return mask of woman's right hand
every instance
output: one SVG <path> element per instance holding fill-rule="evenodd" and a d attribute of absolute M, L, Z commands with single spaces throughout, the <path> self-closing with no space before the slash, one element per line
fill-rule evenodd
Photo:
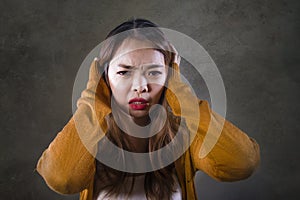
<path fill-rule="evenodd" d="M 99 60 L 98 58 L 95 58 L 91 64 L 89 72 L 89 78 L 86 89 L 82 92 L 80 97 L 77 102 L 77 106 L 78 108 L 74 115 L 74 119 L 77 131 L 83 143 L 89 151 L 96 152 L 93 150 L 98 141 L 103 137 L 107 130 L 107 126 L 105 117 L 111 112 L 111 108 L 110 104 L 111 98 L 110 91 L 104 78 L 104 74 L 100 75 L 98 68 Z"/>
<path fill-rule="evenodd" d="M 103 130 L 105 132 L 107 128 L 105 120 L 105 116 L 107 116 L 110 112 L 111 114 L 111 104 L 110 106 L 111 96 L 110 91 L 104 78 L 104 74 L 101 75 L 98 69 L 99 65 L 99 58 L 96 57 L 91 64 L 89 71 L 89 80 L 88 80 L 86 89 L 81 93 L 81 97 L 79 98 L 77 102 L 77 106 L 78 108 L 83 104 L 90 106 L 91 109 L 94 110 L 99 122 L 99 124 Z"/>

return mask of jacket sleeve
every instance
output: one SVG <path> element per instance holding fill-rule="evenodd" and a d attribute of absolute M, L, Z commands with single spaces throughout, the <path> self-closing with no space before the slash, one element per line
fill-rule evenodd
<path fill-rule="evenodd" d="M 226 181 L 231 181 L 240 180 L 249 177 L 260 162 L 260 156 L 259 147 L 255 140 L 249 137 L 242 131 L 224 118 L 211 110 L 207 101 L 199 100 L 196 95 L 192 92 L 190 87 L 180 80 L 179 67 L 175 62 L 173 65 L 174 71 L 173 76 L 169 79 L 168 86 L 166 93 L 166 99 L 171 108 L 174 115 L 183 117 L 190 132 L 190 153 L 194 174 L 197 170 L 201 170 L 217 180 Z"/>
<path fill-rule="evenodd" d="M 77 110 L 69 121 L 47 148 L 39 159 L 37 166 L 37 171 L 44 179 L 50 188 L 59 193 L 68 194 L 77 193 L 87 188 L 93 179 L 95 171 L 95 157 L 97 150 L 98 141 L 103 137 L 107 127 L 105 116 L 111 112 L 110 105 L 110 93 L 106 84 L 102 77 L 100 78 L 97 65 L 98 60 L 96 58 L 91 65 L 89 75 L 89 80 L 87 84 L 87 88 L 82 92 L 80 97 L 77 102 Z"/>
<path fill-rule="evenodd" d="M 248 137 L 245 133 L 228 121 L 210 109 L 209 104 L 205 101 L 199 101 L 200 121 L 197 133 L 190 147 L 192 160 L 195 169 L 204 171 L 205 173 L 214 178 L 221 181 L 234 181 L 244 179 L 250 176 L 258 166 L 260 161 L 260 155 L 259 146 L 254 139 Z M 204 151 L 205 157 L 201 158 L 201 153 L 202 156 Z M 217 133 L 219 129 L 220 133 Z M 211 148 L 208 146 L 214 146 Z M 209 131 L 209 126 L 211 130 Z"/>
<path fill-rule="evenodd" d="M 94 175 L 95 171 L 95 160 L 93 156 L 86 148 L 82 142 L 76 130 L 75 124 L 73 116 L 67 124 L 51 143 L 49 146 L 44 152 L 40 158 L 37 165 L 37 170 L 44 179 L 49 187 L 53 190 L 59 193 L 66 194 L 70 194 L 77 193 L 81 191 L 86 188 L 92 179 Z"/>

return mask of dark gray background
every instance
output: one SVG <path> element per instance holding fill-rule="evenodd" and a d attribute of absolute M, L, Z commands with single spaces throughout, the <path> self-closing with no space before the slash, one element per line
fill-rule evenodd
<path fill-rule="evenodd" d="M 221 1 L 217 0 L 187 1 L 110 1 L 30 0 L 0 0 L 0 53 L 1 57 L 0 88 L 1 113 L 0 180 L 0 199 L 78 199 L 78 195 L 70 196 L 61 196 L 50 190 L 35 170 L 36 163 L 42 152 L 72 115 L 72 105 L 71 101 L 73 85 L 78 68 L 85 57 L 104 37 L 113 27 L 133 16 L 147 18 L 164 27 L 185 33 L 200 43 L 209 53 L 217 65 L 222 75 L 226 89 L 228 104 L 227 118 L 259 142 L 261 149 L 261 165 L 255 174 L 247 180 L 231 183 L 216 182 L 202 173 L 198 174 L 196 180 L 199 199 L 205 200 L 262 199 L 296 199 L 299 186 L 299 115 L 299 34 L 299 1 L 265 0 Z"/>

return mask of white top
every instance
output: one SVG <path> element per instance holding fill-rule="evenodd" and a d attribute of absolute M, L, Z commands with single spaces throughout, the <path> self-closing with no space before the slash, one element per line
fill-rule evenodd
<path fill-rule="evenodd" d="M 145 175 L 135 176 L 135 180 L 133 188 L 131 195 L 127 196 L 127 194 L 120 194 L 114 198 L 110 197 L 105 197 L 106 193 L 106 191 L 101 191 L 97 199 L 98 200 L 109 200 L 113 199 L 118 200 L 147 200 L 145 193 L 144 187 Z M 176 177 L 176 190 L 172 195 L 171 199 L 169 200 L 182 200 L 181 193 L 181 189 L 178 182 L 178 180 Z M 130 185 L 129 183 L 128 186 Z"/>

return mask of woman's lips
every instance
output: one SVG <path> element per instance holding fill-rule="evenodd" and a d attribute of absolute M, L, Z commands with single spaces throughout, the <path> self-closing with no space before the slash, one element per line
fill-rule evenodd
<path fill-rule="evenodd" d="M 144 110 L 149 104 L 150 103 L 146 100 L 142 98 L 133 98 L 135 99 L 131 99 L 129 102 L 129 106 L 134 110 Z"/>

